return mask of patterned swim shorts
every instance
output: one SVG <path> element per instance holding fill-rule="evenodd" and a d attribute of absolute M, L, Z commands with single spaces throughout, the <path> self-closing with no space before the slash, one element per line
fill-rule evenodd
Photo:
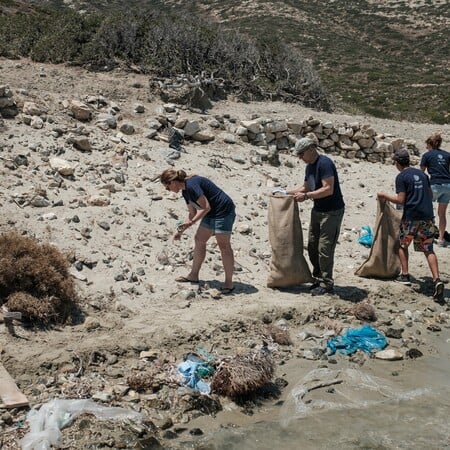
<path fill-rule="evenodd" d="M 400 243 L 401 247 L 406 248 L 414 241 L 414 251 L 429 252 L 433 251 L 433 241 L 438 235 L 438 230 L 433 220 L 420 220 L 416 221 L 402 220 L 400 226 Z"/>

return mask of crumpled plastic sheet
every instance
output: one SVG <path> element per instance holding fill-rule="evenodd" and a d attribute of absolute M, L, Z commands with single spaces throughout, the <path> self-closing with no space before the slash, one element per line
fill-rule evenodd
<path fill-rule="evenodd" d="M 209 365 L 205 362 L 196 361 L 189 359 L 179 364 L 177 368 L 179 373 L 182 375 L 183 379 L 185 385 L 204 394 L 209 394 L 211 391 L 210 384 L 205 382 L 200 379 L 200 374 L 202 373 L 202 369 L 207 370 Z"/>
<path fill-rule="evenodd" d="M 389 380 L 370 375 L 358 369 L 350 369 L 336 370 L 324 368 L 309 371 L 289 392 L 280 411 L 280 423 L 282 427 L 287 427 L 292 421 L 331 411 L 344 411 L 348 409 L 369 408 L 387 402 L 397 402 L 403 400 L 407 401 L 431 393 L 430 388 L 419 388 L 411 390 L 403 390 Z M 325 390 L 332 385 L 334 394 L 330 396 Z"/>
<path fill-rule="evenodd" d="M 365 225 L 361 227 L 361 233 L 359 239 L 358 237 L 358 242 L 364 246 L 369 248 L 372 246 L 374 237 L 373 238 L 373 233 L 370 226 L 366 225 Z"/>
<path fill-rule="evenodd" d="M 33 409 L 28 412 L 26 419 L 30 426 L 30 430 L 20 442 L 22 450 L 48 450 L 59 443 L 60 438 L 62 434 L 60 430 L 71 424 L 74 419 L 79 415 L 85 413 L 93 414 L 98 418 L 104 420 L 130 420 L 139 422 L 144 418 L 139 412 L 118 407 L 109 407 L 98 404 L 91 400 L 87 399 L 55 399 L 41 406 L 39 410 Z"/>
<path fill-rule="evenodd" d="M 344 355 L 349 355 L 359 350 L 369 353 L 376 350 L 381 350 L 387 346 L 388 342 L 385 336 L 374 328 L 368 325 L 365 325 L 360 328 L 352 329 L 353 328 L 347 329 L 345 333 L 329 340 L 327 344 L 330 356 L 337 352 Z"/>

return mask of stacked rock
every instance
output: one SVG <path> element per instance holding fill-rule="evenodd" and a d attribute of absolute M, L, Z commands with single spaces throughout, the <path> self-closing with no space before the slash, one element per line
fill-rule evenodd
<path fill-rule="evenodd" d="M 13 98 L 13 93 L 8 85 L 0 85 L 0 117 L 7 118 L 11 118 L 15 117 L 18 113 L 18 109 L 16 104 Z"/>

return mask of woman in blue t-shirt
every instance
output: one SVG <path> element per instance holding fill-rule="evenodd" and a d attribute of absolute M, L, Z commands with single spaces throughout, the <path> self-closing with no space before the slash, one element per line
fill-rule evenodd
<path fill-rule="evenodd" d="M 447 207 L 450 202 L 450 153 L 441 149 L 442 139 L 441 134 L 434 134 L 425 141 L 428 151 L 422 157 L 420 165 L 423 171 L 427 170 L 430 176 L 430 182 L 433 193 L 433 201 L 438 202 L 438 227 L 439 231 L 438 246 L 446 246 L 445 233 L 447 221 L 446 216 Z"/>
<path fill-rule="evenodd" d="M 215 235 L 221 254 L 225 275 L 225 280 L 220 292 L 224 294 L 230 294 L 234 289 L 232 278 L 234 269 L 234 256 L 231 244 L 231 234 L 236 215 L 234 202 L 227 194 L 207 178 L 195 175 L 187 175 L 184 170 L 167 169 L 160 176 L 161 183 L 169 190 L 176 193 L 181 192 L 188 209 L 188 219 L 180 225 L 174 239 L 179 240 L 186 229 L 198 222 L 200 223 L 196 233 L 192 268 L 188 276 L 181 276 L 176 279 L 177 282 L 199 283 L 199 272 L 206 255 L 206 244 L 210 237 Z"/>

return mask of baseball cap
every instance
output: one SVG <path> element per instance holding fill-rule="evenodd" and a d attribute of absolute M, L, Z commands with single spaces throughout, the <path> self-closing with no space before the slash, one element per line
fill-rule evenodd
<path fill-rule="evenodd" d="M 302 154 L 312 146 L 314 145 L 315 147 L 316 143 L 311 139 L 306 137 L 300 139 L 296 142 L 294 150 L 297 155 L 301 155 Z"/>
<path fill-rule="evenodd" d="M 410 157 L 409 151 L 405 148 L 401 148 L 397 150 L 396 150 L 393 155 L 392 157 L 393 161 L 399 162 L 401 164 L 405 163 L 409 163 Z"/>

